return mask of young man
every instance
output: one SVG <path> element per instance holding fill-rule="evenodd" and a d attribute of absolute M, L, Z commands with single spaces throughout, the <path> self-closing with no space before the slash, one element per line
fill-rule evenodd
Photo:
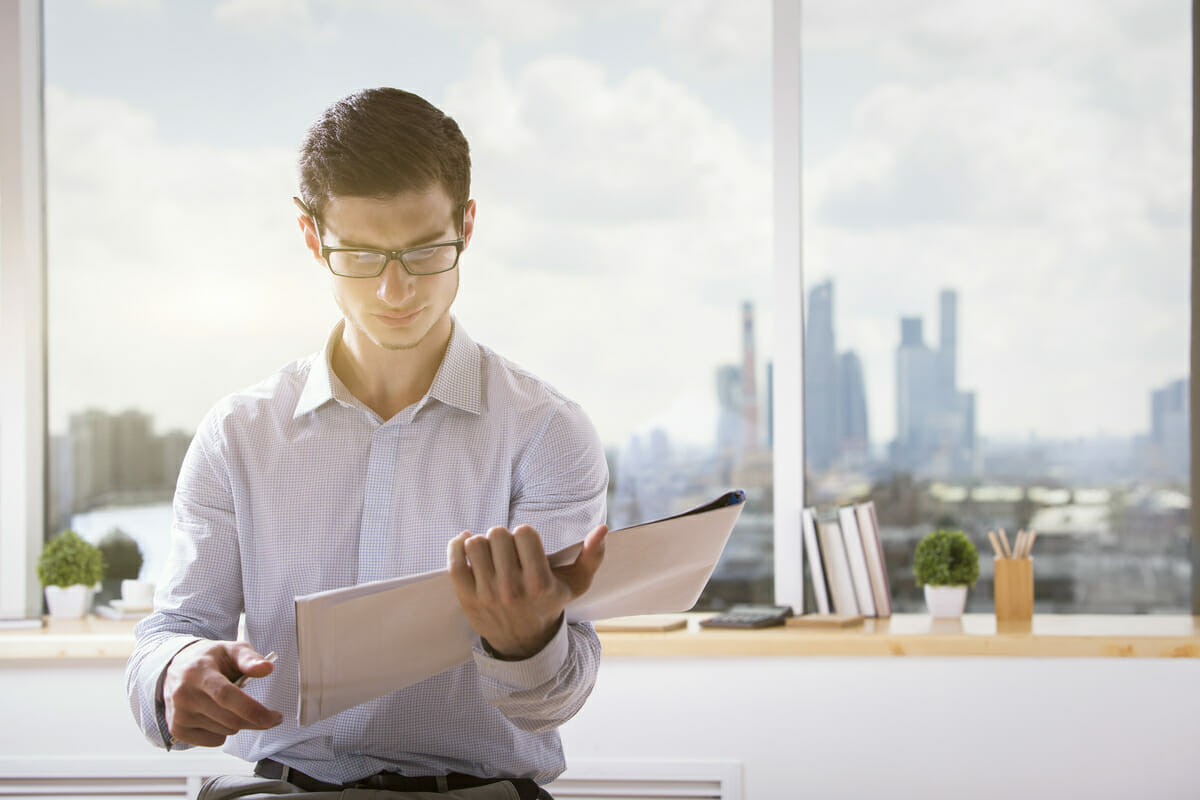
<path fill-rule="evenodd" d="M 557 727 L 580 709 L 595 682 L 599 643 L 590 625 L 564 623 L 563 608 L 586 590 L 603 556 L 607 468 L 596 432 L 578 406 L 472 339 L 449 312 L 459 285 L 459 262 L 473 235 L 477 204 L 469 196 L 469 148 L 455 121 L 413 93 L 380 88 L 352 95 L 331 106 L 309 131 L 301 150 L 300 230 L 313 259 L 330 273 L 334 298 L 343 316 L 319 354 L 287 365 L 262 383 L 222 400 L 202 421 L 184 462 L 176 489 L 169 576 L 159 588 L 155 613 L 140 624 L 126 676 L 134 716 L 149 739 L 162 747 L 220 746 L 256 764 L 257 779 L 222 777 L 205 788 L 206 798 L 253 793 L 335 792 L 353 786 L 402 792 L 447 792 L 453 797 L 534 797 L 565 768 Z M 480 638 L 470 662 L 302 729 L 296 723 L 298 676 L 293 598 L 300 595 L 447 566 L 466 617 Z M 582 538 L 585 546 L 575 565 L 552 570 L 545 555 Z M 235 642 L 244 610 L 246 642 Z M 244 675 L 254 678 L 241 690 L 234 683 Z M 421 609 L 397 608 L 395 614 L 420 614 Z M 273 667 L 259 654 L 277 652 Z"/>

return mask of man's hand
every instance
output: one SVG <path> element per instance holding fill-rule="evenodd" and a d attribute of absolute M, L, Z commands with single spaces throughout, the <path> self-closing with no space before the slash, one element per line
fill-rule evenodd
<path fill-rule="evenodd" d="M 552 569 L 537 531 L 528 525 L 521 525 L 511 532 L 502 527 L 491 528 L 485 537 L 464 532 L 450 541 L 448 548 L 449 571 L 461 606 L 470 625 L 502 659 L 519 660 L 534 656 L 552 639 L 567 604 L 587 591 L 603 559 L 607 526 L 601 525 L 588 534 L 574 564 Z"/>
<path fill-rule="evenodd" d="M 266 661 L 246 642 L 200 641 L 186 647 L 175 656 L 167 670 L 163 686 L 165 713 L 168 729 L 176 741 L 203 746 L 219 746 L 231 735 L 242 729 L 266 730 L 280 724 L 283 714 L 266 708 L 232 683 L 243 676 L 258 678 L 271 674 L 275 665 Z"/>

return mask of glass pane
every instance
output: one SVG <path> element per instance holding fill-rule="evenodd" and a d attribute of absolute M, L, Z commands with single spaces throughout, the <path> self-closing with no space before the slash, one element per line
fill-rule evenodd
<path fill-rule="evenodd" d="M 992 557 L 987 531 L 1033 529 L 1037 611 L 1091 613 L 1184 612 L 1190 609 L 1188 420 L 1191 151 L 1191 10 L 1182 0 L 998 4 L 926 1 L 893 4 L 812 0 L 803 9 L 803 121 L 807 499 L 825 514 L 844 503 L 871 498 L 878 509 L 896 610 L 925 611 L 911 568 L 916 541 L 935 527 L 962 529 L 981 553 L 981 578 L 969 595 L 968 610 L 992 611 Z"/>
<path fill-rule="evenodd" d="M 93 539 L 118 526 L 139 540 L 147 556 L 143 576 L 156 576 L 166 552 L 173 484 L 191 432 L 215 401 L 274 372 L 280 365 L 320 349 L 338 314 L 328 292 L 328 271 L 305 252 L 295 222 L 295 150 L 307 126 L 334 100 L 366 86 L 395 85 L 420 93 L 455 117 L 471 142 L 478 213 L 475 240 L 462 257 L 457 316 L 473 337 L 550 382 L 583 406 L 599 429 L 611 466 L 610 524 L 622 526 L 689 507 L 732 487 L 747 489 L 750 502 L 704 604 L 770 598 L 772 545 L 771 412 L 770 6 L 766 4 L 610 3 L 519 7 L 485 6 L 472 15 L 446 14 L 438 4 L 308 4 L 303 14 L 289 7 L 219 3 L 108 4 L 63 0 L 45 6 L 50 308 L 49 424 L 53 450 L 52 531 L 71 524 Z"/>

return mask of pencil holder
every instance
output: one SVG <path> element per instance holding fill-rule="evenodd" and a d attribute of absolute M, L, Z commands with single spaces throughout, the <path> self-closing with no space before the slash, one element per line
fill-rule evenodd
<path fill-rule="evenodd" d="M 1033 563 L 1031 557 L 995 559 L 994 582 L 994 603 L 996 620 L 1001 622 L 1028 621 L 1032 619 L 1034 594 Z"/>

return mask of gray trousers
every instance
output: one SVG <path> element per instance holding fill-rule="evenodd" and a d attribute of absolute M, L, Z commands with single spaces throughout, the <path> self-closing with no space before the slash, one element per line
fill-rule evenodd
<path fill-rule="evenodd" d="M 278 800 L 280 796 L 287 795 L 314 800 L 520 800 L 517 791 L 510 783 L 503 781 L 478 787 L 442 792 L 403 792 L 369 789 L 345 789 L 340 791 L 308 792 L 284 781 L 251 776 L 220 776 L 209 779 L 203 786 L 197 800 Z M 551 796 L 543 791 L 540 795 L 546 799 Z"/>

